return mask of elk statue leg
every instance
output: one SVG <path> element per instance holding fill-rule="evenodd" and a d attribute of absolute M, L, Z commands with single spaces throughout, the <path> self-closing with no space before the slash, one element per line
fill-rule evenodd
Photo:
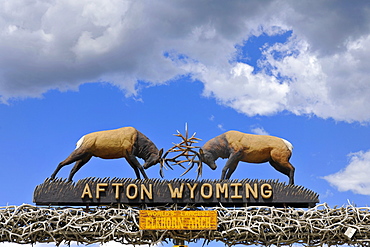
<path fill-rule="evenodd" d="M 294 173 L 295 169 L 293 165 L 288 162 L 290 161 L 286 160 L 282 161 L 271 160 L 269 161 L 271 165 L 271 166 L 275 168 L 278 171 L 288 176 L 289 178 L 289 184 L 294 184 Z"/>
<path fill-rule="evenodd" d="M 63 167 L 79 160 L 86 158 L 89 154 L 85 152 L 82 152 L 77 149 L 78 150 L 73 151 L 64 161 L 60 162 L 53 174 L 51 176 L 52 179 L 54 179 L 56 175 L 62 167 Z"/>
<path fill-rule="evenodd" d="M 231 154 L 222 171 L 221 178 L 222 179 L 229 179 L 235 170 L 238 165 L 239 162 L 241 157 L 242 152 L 237 152 L 232 154 Z"/>
<path fill-rule="evenodd" d="M 68 181 L 72 181 L 72 179 L 76 172 L 92 158 L 91 154 L 90 156 L 84 157 L 84 158 L 77 161 L 76 162 L 76 163 L 72 169 L 69 176 Z"/>
<path fill-rule="evenodd" d="M 147 179 L 149 179 L 148 178 L 143 168 L 134 155 L 129 155 L 126 159 L 127 161 L 134 170 L 138 180 L 139 178 L 140 180 L 140 172 L 141 172 L 144 178 Z"/>

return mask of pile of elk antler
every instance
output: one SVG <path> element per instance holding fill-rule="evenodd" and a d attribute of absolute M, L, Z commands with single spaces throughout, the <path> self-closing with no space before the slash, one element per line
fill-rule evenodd
<path fill-rule="evenodd" d="M 176 204 L 149 208 L 153 210 L 217 210 L 218 230 L 139 230 L 139 208 L 122 205 L 123 208 L 105 207 L 94 207 L 87 210 L 75 208 L 38 207 L 31 205 L 24 204 L 20 206 L 0 207 L 0 243 L 5 242 L 24 244 L 46 243 L 53 242 L 58 246 L 62 243 L 68 245 L 73 241 L 85 244 L 102 243 L 113 241 L 123 244 L 141 245 L 158 244 L 170 240 L 177 239 L 192 242 L 199 240 L 204 240 L 206 244 L 212 241 L 219 241 L 228 246 L 241 245 L 286 246 L 298 245 L 309 246 L 324 246 L 343 245 L 368 247 L 370 236 L 370 207 L 355 207 L 351 205 L 331 209 L 327 204 L 322 204 L 310 209 L 279 208 L 263 206 L 232 208 L 218 207 L 209 208 L 189 206 L 182 207 Z"/>
<path fill-rule="evenodd" d="M 191 146 L 201 140 L 201 139 L 195 137 L 195 132 L 189 139 L 187 124 L 185 127 L 185 135 L 182 135 L 177 129 L 177 134 L 173 134 L 176 136 L 181 137 L 182 141 L 177 144 L 175 142 L 173 147 L 166 151 L 162 158 L 161 162 L 160 171 L 160 175 L 163 179 L 163 168 L 167 169 L 166 164 L 170 169 L 174 169 L 170 166 L 177 165 L 185 169 L 187 168 L 182 164 L 188 162 L 188 166 L 189 166 L 187 170 L 180 175 L 183 176 L 188 172 L 194 167 L 194 163 L 198 165 L 197 172 L 197 178 L 202 175 L 202 164 L 200 156 L 198 152 L 193 149 L 200 148 L 199 146 Z M 179 153 L 171 158 L 167 158 L 168 153 Z M 185 157 L 185 159 L 179 160 L 181 157 Z"/>

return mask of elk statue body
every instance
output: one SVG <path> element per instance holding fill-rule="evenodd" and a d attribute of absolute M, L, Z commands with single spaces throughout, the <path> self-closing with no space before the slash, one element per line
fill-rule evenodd
<path fill-rule="evenodd" d="M 70 173 L 68 181 L 71 181 L 75 173 L 94 156 L 104 159 L 112 159 L 125 158 L 131 167 L 133 168 L 138 179 L 140 179 L 140 171 L 144 178 L 148 178 L 143 168 L 135 157 L 138 157 L 144 159 L 146 164 L 154 165 L 160 162 L 163 149 L 159 151 L 155 144 L 151 141 L 143 134 L 134 128 L 132 127 L 125 127 L 117 129 L 95 132 L 85 135 L 77 142 L 75 150 L 63 161 L 59 164 L 54 172 L 51 176 L 53 180 L 61 168 L 74 162 L 76 162 Z"/>
<path fill-rule="evenodd" d="M 278 171 L 288 176 L 289 178 L 289 184 L 294 184 L 294 173 L 295 169 L 289 161 L 292 154 L 293 147 L 291 143 L 283 139 L 274 136 L 246 134 L 238 131 L 228 131 L 206 142 L 200 150 L 201 161 L 207 164 L 213 170 L 217 168 L 215 161 L 219 158 L 229 158 L 222 171 L 221 179 L 229 179 L 238 165 L 239 161 L 250 163 L 261 163 L 268 162 Z"/>

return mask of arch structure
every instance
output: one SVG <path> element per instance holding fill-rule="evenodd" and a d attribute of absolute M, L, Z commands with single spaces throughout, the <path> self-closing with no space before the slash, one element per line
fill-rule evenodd
<path fill-rule="evenodd" d="M 217 210 L 218 226 L 217 230 L 178 231 L 172 230 L 139 230 L 139 208 L 120 205 L 120 208 L 106 207 L 82 208 L 62 207 L 40 207 L 24 204 L 20 206 L 9 206 L 0 208 L 0 242 L 9 242 L 22 244 L 31 243 L 42 243 L 53 242 L 58 245 L 62 243 L 67 244 L 75 241 L 83 244 L 102 243 L 111 241 L 134 244 L 152 244 L 177 240 L 183 240 L 189 242 L 205 241 L 206 244 L 212 241 L 220 241 L 229 246 L 240 244 L 249 245 L 259 244 L 268 246 L 272 245 L 283 246 L 295 244 L 302 244 L 311 246 L 328 245 L 349 245 L 368 246 L 370 239 L 370 207 L 357 207 L 350 205 L 337 208 L 332 208 L 325 204 L 321 204 L 309 209 L 280 208 L 261 206 L 235 208 L 215 207 L 209 208 L 171 205 L 171 207 L 151 207 L 150 210 Z"/>

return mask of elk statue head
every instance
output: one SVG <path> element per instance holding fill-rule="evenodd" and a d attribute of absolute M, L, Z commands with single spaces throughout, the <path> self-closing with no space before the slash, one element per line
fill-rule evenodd
<path fill-rule="evenodd" d="M 204 152 L 202 148 L 201 149 L 200 147 L 199 152 L 200 161 L 208 165 L 212 170 L 216 170 L 217 166 L 215 162 L 216 160 L 213 155 L 209 152 Z"/>

